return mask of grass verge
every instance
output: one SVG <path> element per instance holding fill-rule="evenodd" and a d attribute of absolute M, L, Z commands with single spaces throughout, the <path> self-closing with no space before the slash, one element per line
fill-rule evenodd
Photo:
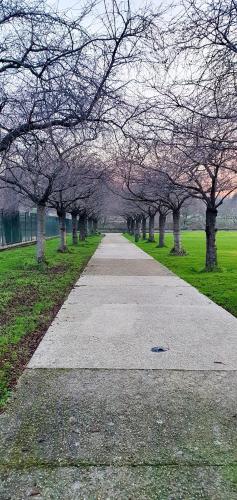
<path fill-rule="evenodd" d="M 214 272 L 204 272 L 205 258 L 205 235 L 204 231 L 186 231 L 182 233 L 182 244 L 187 253 L 185 256 L 176 256 L 170 255 L 170 251 L 173 245 L 173 240 L 171 232 L 166 235 L 166 248 L 157 248 L 157 234 L 155 243 L 149 243 L 145 241 L 139 241 L 136 245 L 158 261 L 206 295 L 214 301 L 237 317 L 237 232 L 233 231 L 218 231 L 217 236 L 218 262 L 218 269 Z M 130 241 L 134 241 L 133 236 L 125 235 Z"/>
<path fill-rule="evenodd" d="M 72 246 L 68 240 L 69 252 L 63 254 L 57 252 L 58 239 L 48 240 L 46 244 L 46 253 L 47 265 L 37 265 L 35 261 L 35 246 L 11 249 L 0 253 L 0 410 L 4 405 L 11 390 L 60 307 L 71 288 L 95 250 L 101 240 L 101 236 L 97 235 L 89 238 L 84 242 L 80 242 L 77 247 Z"/>

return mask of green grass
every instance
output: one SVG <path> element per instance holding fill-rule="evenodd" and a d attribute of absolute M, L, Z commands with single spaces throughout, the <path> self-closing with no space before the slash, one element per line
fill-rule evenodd
<path fill-rule="evenodd" d="M 73 247 L 68 239 L 69 252 L 63 254 L 57 252 L 58 239 L 48 240 L 46 244 L 46 253 L 47 265 L 37 265 L 35 261 L 35 246 L 21 247 L 0 252 L 0 408 L 4 405 L 13 386 L 40 340 L 75 281 L 100 242 L 101 236 L 97 235 L 89 238 L 84 242 L 80 242 L 77 247 Z"/>
<path fill-rule="evenodd" d="M 237 317 L 237 232 L 231 231 L 218 231 L 217 236 L 218 262 L 219 271 L 211 272 L 204 272 L 205 260 L 205 235 L 204 231 L 188 231 L 182 233 L 182 244 L 188 254 L 185 256 L 171 256 L 169 253 L 172 247 L 173 238 L 171 233 L 166 234 L 166 247 L 161 249 L 157 247 L 157 243 L 149 243 L 145 241 L 141 241 L 137 243 L 138 246 L 161 263 L 209 297 L 215 302 L 223 307 Z M 126 235 L 129 240 L 135 240 L 130 236 Z"/>

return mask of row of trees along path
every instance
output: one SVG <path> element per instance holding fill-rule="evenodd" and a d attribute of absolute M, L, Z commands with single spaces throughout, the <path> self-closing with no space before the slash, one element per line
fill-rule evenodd
<path fill-rule="evenodd" d="M 237 47 L 234 35 L 237 23 L 237 13 L 233 2 L 222 1 L 217 3 L 205 1 L 200 6 L 198 0 L 185 0 L 177 11 L 144 8 L 132 11 L 129 3 L 119 4 L 113 0 L 109 0 L 98 15 L 96 2 L 88 2 L 73 19 L 68 13 L 52 10 L 44 3 L 3 0 L 0 11 L 1 39 L 0 77 L 1 81 L 0 121 L 1 129 L 0 145 L 1 161 L 0 177 L 1 187 L 10 186 L 36 206 L 38 214 L 37 257 L 38 261 L 44 260 L 43 241 L 45 207 L 54 207 L 60 217 L 61 237 L 61 250 L 65 249 L 65 212 L 72 211 L 75 226 L 75 214 L 83 216 L 83 210 L 95 212 L 106 185 L 125 202 L 120 211 L 124 216 L 134 218 L 137 239 L 144 216 L 149 216 L 149 240 L 154 238 L 154 215 L 159 212 L 160 224 L 160 245 L 163 245 L 165 220 L 168 213 L 172 212 L 174 231 L 174 245 L 172 251 L 175 255 L 185 255 L 180 236 L 180 213 L 191 199 L 201 201 L 206 209 L 206 270 L 215 270 L 218 265 L 216 243 L 216 221 L 219 207 L 237 191 L 236 145 L 236 61 Z M 91 19 L 96 19 L 93 29 Z"/>

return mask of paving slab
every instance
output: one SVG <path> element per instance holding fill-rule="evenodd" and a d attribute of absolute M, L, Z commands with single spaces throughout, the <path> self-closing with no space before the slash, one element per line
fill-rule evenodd
<path fill-rule="evenodd" d="M 72 306 L 76 303 L 80 306 L 83 304 L 88 304 L 99 305 L 107 303 L 143 304 L 171 305 L 177 306 L 184 305 L 184 300 L 186 305 L 196 305 L 204 306 L 211 305 L 216 306 L 210 299 L 202 294 L 197 292 L 192 286 L 184 286 L 181 280 L 176 282 L 176 287 L 172 279 L 172 286 L 170 286 L 168 278 L 164 281 L 160 279 L 155 282 L 128 282 L 126 279 L 122 281 L 114 277 L 106 281 L 97 276 L 92 280 L 86 281 L 89 285 L 88 287 L 83 280 L 75 286 L 56 318 L 60 319 L 63 310 L 64 312 L 70 305 L 76 314 L 78 309 Z"/>
<path fill-rule="evenodd" d="M 126 286 L 139 287 L 141 292 L 143 285 L 156 286 L 163 287 L 186 287 L 191 288 L 197 292 L 197 290 L 192 287 L 185 281 L 181 279 L 175 275 L 171 273 L 169 274 L 167 273 L 163 275 L 159 274 L 143 275 L 129 275 L 125 274 L 115 275 L 104 275 L 102 276 L 97 274 L 93 275 L 88 273 L 89 266 L 88 266 L 85 273 L 81 276 L 80 280 L 76 283 L 73 290 L 79 287 L 84 287 L 88 285 L 97 287 L 103 286 L 107 288 L 109 284 L 109 286 L 121 286 L 122 290 Z M 147 265 L 147 262 L 143 263 L 143 267 Z M 153 264 L 156 264 L 155 260 Z"/>
<path fill-rule="evenodd" d="M 29 364 L 29 368 L 84 368 L 153 369 L 214 370 L 218 369 L 229 370 L 236 369 L 237 361 L 237 354 L 235 350 L 235 332 L 236 320 L 232 316 L 213 306 L 171 306 L 164 306 L 132 304 L 106 303 L 89 309 L 87 305 L 80 305 L 75 316 L 68 319 L 64 317 L 59 321 L 55 321 L 48 331 Z M 167 348 L 167 352 L 155 353 L 150 350 L 158 345 Z"/>
<path fill-rule="evenodd" d="M 130 259 L 135 260 L 133 259 L 142 260 L 152 260 L 152 257 L 147 254 L 137 247 L 131 245 L 122 245 L 118 244 L 116 245 L 111 245 L 101 246 L 97 251 L 96 256 L 97 260 L 100 259 L 116 259 L 120 260 L 125 259 L 125 260 Z"/>
<path fill-rule="evenodd" d="M 155 260 L 151 258 L 149 259 L 138 259 L 133 257 L 129 258 L 118 258 L 120 259 L 112 258 L 100 259 L 96 257 L 91 260 L 86 270 L 86 275 L 121 276 L 156 276 L 165 276 L 173 274 L 163 267 L 165 266 L 155 265 L 157 264 Z"/>
<path fill-rule="evenodd" d="M 167 466 L 157 467 L 144 467 L 69 467 L 50 469 L 34 468 L 30 470 L 16 470 L 12 475 L 5 471 L 2 475 L 2 482 L 0 479 L 0 488 L 1 500 L 24 500 L 28 498 L 35 498 L 39 500 L 107 500 L 111 499 L 120 500 L 160 500 L 185 500 L 189 499 L 236 500 L 236 489 L 230 478 L 237 471 L 224 467 L 171 467 Z"/>
<path fill-rule="evenodd" d="M 15 467 L 45 466 L 52 467 L 60 466 L 93 465 L 99 466 L 122 465 L 130 466 L 147 465 L 230 465 L 235 463 L 237 458 L 237 420 L 236 411 L 237 389 L 237 372 L 194 372 L 159 370 L 51 370 L 27 370 L 20 380 L 16 397 L 9 407 L 7 412 L 0 417 L 0 465 Z"/>

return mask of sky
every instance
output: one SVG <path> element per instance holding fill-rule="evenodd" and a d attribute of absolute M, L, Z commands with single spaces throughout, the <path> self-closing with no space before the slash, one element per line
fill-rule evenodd
<path fill-rule="evenodd" d="M 75 11 L 75 13 L 78 7 L 79 9 L 83 2 L 79 0 L 47 0 L 50 5 L 58 7 L 61 10 L 67 10 L 71 9 Z M 159 0 L 151 0 L 147 3 L 151 3 L 154 7 L 158 7 L 162 4 L 163 5 L 167 5 L 169 2 L 169 0 L 162 0 L 162 2 Z M 143 7 L 147 2 L 143 0 L 131 0 L 131 5 L 136 8 Z"/>
<path fill-rule="evenodd" d="M 130 4 L 133 11 L 134 12 L 145 7 L 147 5 L 151 7 L 153 11 L 165 12 L 168 7 L 173 7 L 165 14 L 168 15 L 168 19 L 174 17 L 174 15 L 178 14 L 181 6 L 181 0 L 130 0 Z M 62 11 L 66 11 L 68 16 L 76 17 L 80 13 L 83 6 L 84 5 L 88 4 L 90 0 L 45 0 L 53 9 Z M 97 0 L 98 2 L 94 13 L 97 12 L 97 15 L 104 12 L 104 4 L 105 0 Z M 120 5 L 120 2 L 126 4 L 126 0 L 119 0 L 118 2 Z M 101 9 L 100 11 L 99 4 L 101 2 Z M 109 4 L 109 0 L 105 3 Z"/>

